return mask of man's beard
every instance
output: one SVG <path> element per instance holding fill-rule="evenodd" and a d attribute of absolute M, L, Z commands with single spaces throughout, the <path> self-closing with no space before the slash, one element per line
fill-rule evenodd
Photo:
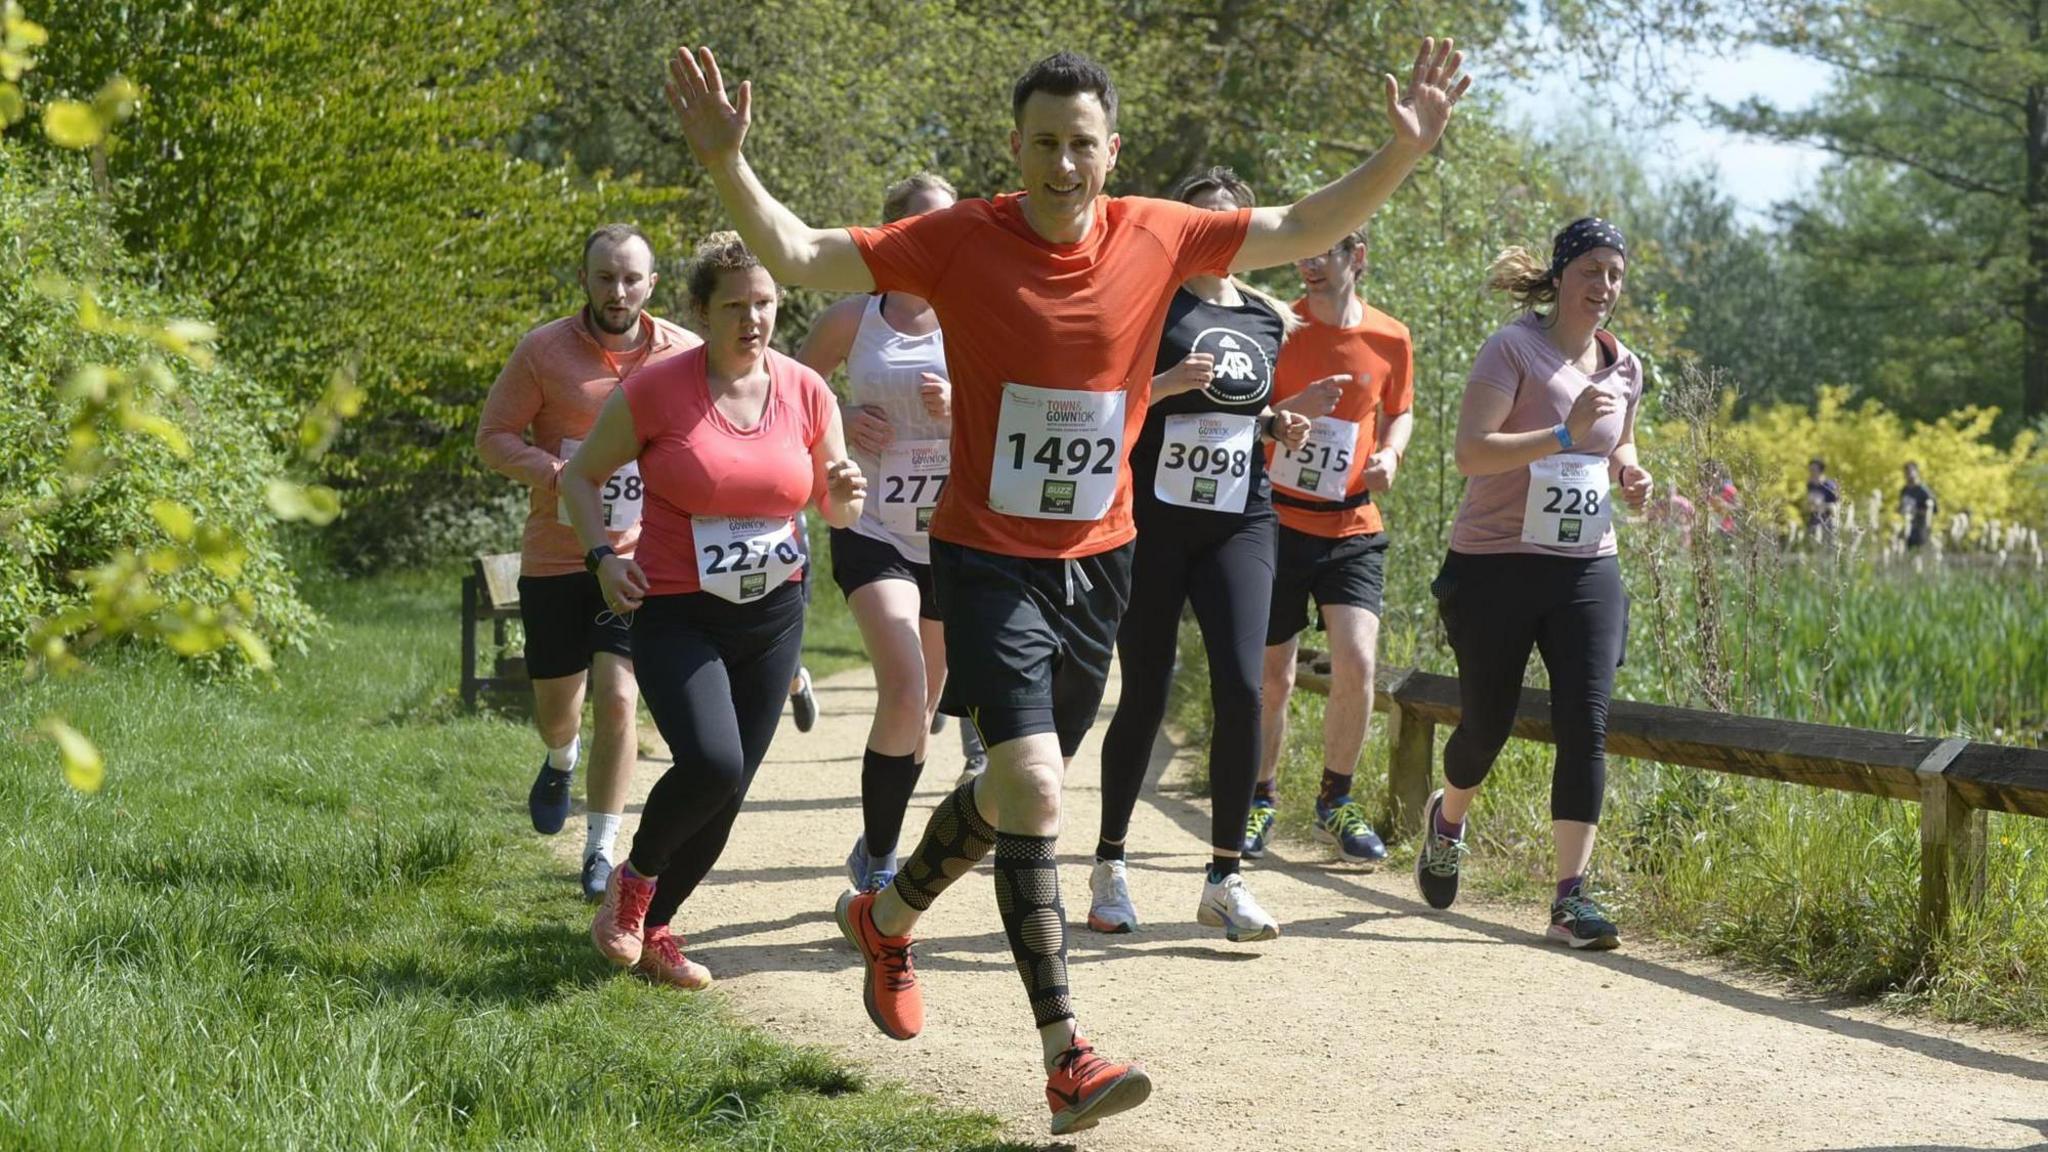
<path fill-rule="evenodd" d="M 623 335 L 632 330 L 639 322 L 643 311 L 638 308 L 630 309 L 624 321 L 615 327 L 608 317 L 606 309 L 592 302 L 588 307 L 592 323 L 603 332 L 613 336 Z"/>

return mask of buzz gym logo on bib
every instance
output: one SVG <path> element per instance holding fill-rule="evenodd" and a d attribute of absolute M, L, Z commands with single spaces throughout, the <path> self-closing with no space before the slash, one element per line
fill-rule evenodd
<path fill-rule="evenodd" d="M 1300 486 L 1306 489 L 1314 489 L 1320 486 L 1322 473 L 1319 469 L 1303 467 L 1299 471 Z"/>
<path fill-rule="evenodd" d="M 1218 484 L 1214 478 L 1206 477 L 1196 477 L 1192 480 L 1190 496 L 1194 503 L 1213 506 L 1217 502 Z"/>
<path fill-rule="evenodd" d="M 1563 518 L 1558 521 L 1558 538 L 1560 544 L 1577 544 L 1581 542 L 1582 528 L 1582 521 L 1577 518 Z"/>
<path fill-rule="evenodd" d="M 750 599 L 764 595 L 767 589 L 767 573 L 753 573 L 743 575 L 740 582 L 740 594 L 743 599 Z"/>
<path fill-rule="evenodd" d="M 1048 479 L 1043 482 L 1040 506 L 1041 513 L 1065 515 L 1072 515 L 1078 486 L 1074 481 Z"/>
<path fill-rule="evenodd" d="M 933 505 L 919 505 L 915 511 L 915 519 L 916 531 L 920 533 L 928 533 L 935 509 Z"/>

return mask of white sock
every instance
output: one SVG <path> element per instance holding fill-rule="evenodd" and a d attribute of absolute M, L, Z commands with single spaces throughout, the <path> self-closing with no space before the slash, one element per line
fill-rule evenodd
<path fill-rule="evenodd" d="M 622 818 L 620 814 L 594 812 L 587 812 L 587 824 L 585 856 L 597 853 L 609 861 L 614 860 L 614 843 Z"/>
<path fill-rule="evenodd" d="M 577 762 L 580 745 L 580 735 L 572 737 L 570 742 L 560 748 L 549 748 L 547 759 L 550 767 L 559 771 L 572 771 Z"/>
<path fill-rule="evenodd" d="M 898 871 L 898 860 L 897 853 L 893 851 L 883 856 L 878 856 L 871 854 L 867 856 L 869 872 L 871 875 L 875 873 L 885 871 L 892 873 Z"/>

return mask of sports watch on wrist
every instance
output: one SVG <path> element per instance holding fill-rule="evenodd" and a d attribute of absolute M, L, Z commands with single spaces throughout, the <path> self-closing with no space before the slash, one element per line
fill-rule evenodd
<path fill-rule="evenodd" d="M 608 544 L 602 544 L 588 551 L 583 560 L 588 571 L 593 574 L 597 573 L 603 559 L 616 554 L 614 548 Z"/>

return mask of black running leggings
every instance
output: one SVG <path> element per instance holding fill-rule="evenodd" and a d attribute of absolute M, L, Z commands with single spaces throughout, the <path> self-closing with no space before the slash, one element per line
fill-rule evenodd
<path fill-rule="evenodd" d="M 1133 566 L 1131 600 L 1118 630 L 1117 647 L 1122 667 L 1122 694 L 1105 737 L 1103 752 L 1101 837 L 1114 843 L 1124 840 L 1146 775 L 1152 745 L 1166 714 L 1183 603 L 1191 600 L 1208 658 L 1213 717 L 1209 753 L 1212 800 L 1212 846 L 1234 854 L 1240 849 L 1258 771 L 1261 666 L 1275 575 L 1276 520 L 1269 510 L 1247 515 L 1201 513 L 1215 523 L 1195 532 L 1185 517 L 1158 518 L 1141 524 Z"/>
<path fill-rule="evenodd" d="M 735 604 L 705 592 L 648 597 L 632 618 L 635 664 L 640 691 L 672 756 L 671 764 L 647 797 L 629 858 L 635 872 L 659 878 L 647 920 L 650 926 L 666 924 L 711 869 L 722 851 L 748 789 L 777 728 L 800 657 L 804 615 L 803 593 L 798 583 L 787 583 L 753 604 Z"/>
<path fill-rule="evenodd" d="M 1477 788 L 1485 779 L 1508 738 L 1523 687 L 1522 678 L 1532 646 L 1541 653 L 1551 684 L 1551 717 L 1556 743 L 1551 800 L 1552 819 L 1598 824 L 1604 795 L 1606 723 L 1616 670 L 1624 658 L 1629 606 L 1616 557 L 1582 558 L 1519 554 L 1476 555 L 1450 552 L 1432 589 L 1457 659 L 1462 719 L 1443 752 L 1445 780 L 1458 788 Z"/>

